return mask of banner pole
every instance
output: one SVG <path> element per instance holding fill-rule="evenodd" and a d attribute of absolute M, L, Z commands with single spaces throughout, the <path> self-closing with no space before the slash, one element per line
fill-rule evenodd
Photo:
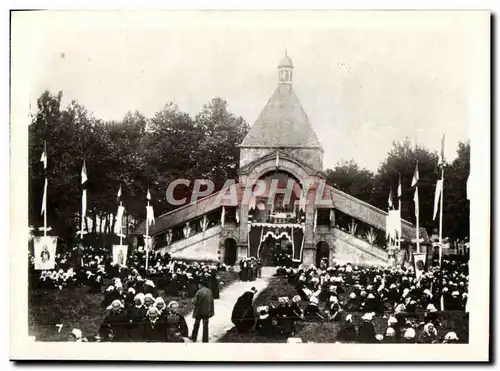
<path fill-rule="evenodd" d="M 441 189 L 440 206 L 440 210 L 439 231 L 439 265 L 441 268 L 442 254 L 442 249 L 443 247 L 442 242 L 443 244 L 442 238 L 442 234 L 443 214 L 443 208 L 444 188 L 444 166 L 442 166 L 442 171 L 441 175 L 442 183 Z"/>
<path fill-rule="evenodd" d="M 417 249 L 417 253 L 420 253 L 420 249 L 419 232 L 419 206 L 416 211 L 416 233 L 417 245 L 416 243 Z M 418 184 L 416 187 L 416 194 L 417 192 L 416 198 L 418 201 Z"/>
<path fill-rule="evenodd" d="M 149 230 L 149 222 L 147 214 L 146 217 L 146 239 L 145 243 L 146 251 L 146 262 L 145 266 L 146 272 L 146 274 L 148 270 L 149 256 L 149 234 L 148 236 Z M 147 207 L 146 212 L 148 212 L 149 203 L 149 199 L 147 202 Z"/>
<path fill-rule="evenodd" d="M 123 227 L 122 223 L 123 219 L 123 217 L 122 215 L 122 220 L 119 221 L 120 225 L 120 244 L 122 247 L 123 243 Z M 122 201 L 120 201 L 120 207 L 122 207 Z"/>
<path fill-rule="evenodd" d="M 44 218 L 44 237 L 48 236 L 47 235 L 47 207 L 48 201 L 47 203 L 48 194 L 48 190 L 45 195 L 45 201 Z M 49 183 L 48 182 L 47 177 L 45 177 L 45 184 Z"/>

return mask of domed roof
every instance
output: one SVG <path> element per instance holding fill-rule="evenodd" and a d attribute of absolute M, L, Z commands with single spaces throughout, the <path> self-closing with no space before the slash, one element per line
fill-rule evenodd
<path fill-rule="evenodd" d="M 280 61 L 278 68 L 279 67 L 289 67 L 293 68 L 293 64 L 291 60 L 288 56 L 286 52 L 285 53 L 285 54 Z"/>

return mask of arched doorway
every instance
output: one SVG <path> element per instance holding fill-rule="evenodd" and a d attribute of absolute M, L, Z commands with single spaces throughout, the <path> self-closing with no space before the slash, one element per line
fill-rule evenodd
<path fill-rule="evenodd" d="M 321 241 L 316 246 L 316 267 L 321 267 L 321 262 L 324 258 L 326 261 L 326 265 L 328 266 L 329 265 L 330 249 L 328 243 Z"/>
<path fill-rule="evenodd" d="M 237 246 L 236 241 L 232 238 L 227 238 L 224 242 L 224 264 L 227 265 L 232 266 L 236 264 L 237 254 Z"/>

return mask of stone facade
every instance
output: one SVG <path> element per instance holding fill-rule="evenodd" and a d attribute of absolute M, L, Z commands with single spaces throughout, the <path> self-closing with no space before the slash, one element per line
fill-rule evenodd
<path fill-rule="evenodd" d="M 240 146 L 239 178 L 236 187 L 240 195 L 250 191 L 255 181 L 276 172 L 285 173 L 297 181 L 302 187 L 312 180 L 324 180 L 323 167 L 323 149 L 292 87 L 292 73 L 293 65 L 287 56 L 286 63 L 280 65 L 278 87 L 243 141 Z M 328 258 L 331 264 L 335 262 L 351 262 L 358 265 L 387 264 L 388 256 L 385 251 L 347 233 L 335 228 L 335 209 L 340 211 L 374 227 L 381 231 L 385 230 L 387 213 L 334 188 L 327 186 L 325 192 L 329 197 L 327 202 L 321 205 L 308 201 L 305 206 L 305 220 L 295 221 L 304 225 L 303 249 L 301 262 L 307 265 L 317 263 L 318 246 L 327 244 L 329 249 Z M 227 240 L 232 238 L 237 262 L 249 255 L 249 205 L 240 198 L 237 204 L 225 204 L 225 206 L 236 210 L 238 223 L 226 223 L 162 248 L 176 257 L 185 259 L 222 261 Z M 151 233 L 158 234 L 173 226 L 218 210 L 221 206 L 214 202 L 215 195 L 196 203 L 192 203 L 159 217 Z M 316 225 L 319 207 L 331 211 L 328 225 Z M 408 240 L 415 237 L 415 229 L 411 223 L 402 221 L 403 237 Z"/>

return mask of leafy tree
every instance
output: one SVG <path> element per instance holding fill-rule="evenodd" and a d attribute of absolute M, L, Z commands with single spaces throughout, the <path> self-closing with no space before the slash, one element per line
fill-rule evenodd
<path fill-rule="evenodd" d="M 326 175 L 327 183 L 345 192 L 366 202 L 370 202 L 372 201 L 375 184 L 375 175 L 367 169 L 360 169 L 358 165 L 353 159 L 349 161 L 340 161 L 334 169 L 326 169 Z"/>

